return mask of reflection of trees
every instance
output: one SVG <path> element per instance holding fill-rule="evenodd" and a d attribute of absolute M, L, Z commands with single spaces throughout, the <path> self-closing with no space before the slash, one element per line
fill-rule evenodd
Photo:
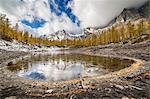
<path fill-rule="evenodd" d="M 56 68 L 59 70 L 66 70 L 67 65 L 64 61 L 64 65 L 59 63 L 62 61 L 63 62 L 61 59 L 58 61 L 57 60 L 58 64 L 56 64 Z M 60 68 L 60 66 L 61 66 L 61 67 Z"/>
<path fill-rule="evenodd" d="M 13 72 L 15 72 L 21 70 L 26 70 L 28 67 L 28 62 L 26 61 L 18 61 L 17 63 L 9 65 L 8 67 L 7 65 L 7 69 Z"/>
<path fill-rule="evenodd" d="M 24 61 L 20 61 L 15 64 L 14 64 L 10 66 L 8 66 L 8 69 L 13 71 L 17 70 L 30 68 L 29 66 L 33 64 L 31 63 L 35 64 L 32 62 L 38 62 L 36 61 L 44 63 L 48 61 L 53 65 L 51 66 L 57 66 L 55 67 L 59 70 L 65 70 L 71 66 L 73 65 L 71 64 L 82 63 L 91 64 L 98 67 L 101 66 L 101 68 L 110 70 L 111 71 L 115 71 L 121 69 L 130 65 L 133 61 L 127 60 L 123 60 L 116 58 L 107 57 L 93 56 L 88 55 L 72 54 L 60 54 L 56 55 L 44 55 L 34 56 L 31 58 L 27 59 L 26 63 L 24 59 Z M 31 64 L 28 64 L 29 63 Z"/>

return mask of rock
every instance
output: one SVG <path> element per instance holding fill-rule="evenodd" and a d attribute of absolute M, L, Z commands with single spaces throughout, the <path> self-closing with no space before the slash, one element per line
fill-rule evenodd
<path fill-rule="evenodd" d="M 77 95 L 74 95 L 74 94 L 70 96 L 70 99 L 79 99 L 75 96 Z"/>
<path fill-rule="evenodd" d="M 50 90 L 46 90 L 46 93 L 52 93 L 53 91 L 53 89 L 48 89 Z"/>
<path fill-rule="evenodd" d="M 111 92 L 111 88 L 105 88 L 105 89 L 109 94 Z"/>
<path fill-rule="evenodd" d="M 128 97 L 124 96 L 120 99 L 130 99 Z"/>
<path fill-rule="evenodd" d="M 82 87 L 81 83 L 78 83 L 76 84 L 77 88 L 81 89 Z"/>
<path fill-rule="evenodd" d="M 127 78 L 123 76 L 118 78 L 121 80 L 127 80 Z"/>
<path fill-rule="evenodd" d="M 115 23 L 117 22 L 117 23 L 121 22 L 125 22 L 129 20 L 136 20 L 142 18 L 148 18 L 149 17 L 150 9 L 149 11 L 150 1 L 147 1 L 144 5 L 137 9 L 135 8 L 131 8 L 129 9 L 125 8 L 119 16 L 118 16 L 109 23 L 110 26 Z M 123 42 L 126 43 L 128 42 Z"/>
<path fill-rule="evenodd" d="M 8 97 L 4 98 L 6 99 L 17 99 L 17 97 L 15 96 L 10 96 Z"/>
<path fill-rule="evenodd" d="M 150 8 L 150 1 L 147 1 L 145 4 L 138 9 L 140 14 L 142 17 L 147 17 L 145 18 L 149 17 L 150 11 L 149 6 Z"/>
<path fill-rule="evenodd" d="M 129 79 L 131 79 L 144 72 L 146 70 L 144 69 L 146 68 L 142 67 L 137 70 L 134 71 L 136 72 L 129 73 L 126 78 Z"/>
<path fill-rule="evenodd" d="M 124 86 L 126 89 L 130 87 L 128 86 Z"/>
<path fill-rule="evenodd" d="M 125 21 L 131 19 L 137 19 L 141 18 L 140 14 L 139 14 L 137 9 L 131 8 L 133 9 L 124 9 L 120 16 L 119 15 L 118 20 L 115 21 L 121 21 L 123 19 Z"/>
<path fill-rule="evenodd" d="M 10 66 L 13 65 L 13 62 L 10 62 L 6 65 Z"/>
<path fill-rule="evenodd" d="M 144 89 L 134 86 L 131 85 L 129 86 L 135 89 L 140 90 L 140 91 Z"/>
<path fill-rule="evenodd" d="M 125 88 L 123 86 L 119 85 L 114 85 L 115 87 L 120 89 L 123 90 Z"/>

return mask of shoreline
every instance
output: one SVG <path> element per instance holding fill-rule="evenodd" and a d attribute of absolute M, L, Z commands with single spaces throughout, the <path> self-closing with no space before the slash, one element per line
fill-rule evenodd
<path fill-rule="evenodd" d="M 118 54 L 115 52 L 119 52 L 118 49 L 120 49 L 120 46 L 115 46 L 118 48 L 109 48 L 93 47 L 86 48 L 72 49 L 68 52 L 75 53 L 83 52 L 81 53 L 83 54 L 103 56 L 104 53 L 106 57 L 107 56 L 110 56 L 122 58 L 127 58 L 135 60 L 136 62 L 129 67 L 116 72 L 115 72 L 101 76 L 89 78 L 83 78 L 85 83 L 83 88 L 82 81 L 78 79 L 68 81 L 54 82 L 55 83 L 49 82 L 41 82 L 30 80 L 25 80 L 22 78 L 16 77 L 15 74 L 11 75 L 11 76 L 6 73 L 5 74 L 1 73 L 0 74 L 4 75 L 0 78 L 5 80 L 3 82 L 1 81 L 0 91 L 2 91 L 5 89 L 9 89 L 11 91 L 9 88 L 11 84 L 11 88 L 16 87 L 19 89 L 15 89 L 15 93 L 9 95 L 1 94 L 3 98 L 4 97 L 14 96 L 17 97 L 27 97 L 31 98 L 42 97 L 48 97 L 50 96 L 54 98 L 68 98 L 72 96 L 81 98 L 86 97 L 88 98 L 93 97 L 94 94 L 97 94 L 97 98 L 100 95 L 104 94 L 104 95 L 108 92 L 104 92 L 108 89 L 114 90 L 115 90 L 118 86 L 120 91 L 123 90 L 127 93 L 128 90 L 124 86 L 129 83 L 129 85 L 133 87 L 134 85 L 134 88 L 129 88 L 131 89 L 129 90 L 134 89 L 133 92 L 134 93 L 139 89 L 145 90 L 143 98 L 149 98 L 150 92 L 148 91 L 150 84 L 150 60 L 145 60 L 133 57 L 129 57 L 127 53 L 126 56 L 125 54 L 121 52 Z M 146 84 L 146 88 L 145 89 L 141 88 L 142 86 L 135 87 L 133 82 L 135 82 L 134 79 L 140 75 L 143 74 L 147 74 L 141 78 L 141 79 L 145 79 L 145 76 L 147 77 L 148 75 L 148 84 Z M 133 98 L 140 97 L 143 95 L 123 95 L 126 94 L 122 92 L 122 96 L 119 95 L 118 98 L 122 97 L 126 97 Z M 110 97 L 115 98 L 118 93 L 114 94 L 110 92 Z M 16 58 L 25 55 L 20 52 L 22 54 L 20 55 L 13 56 L 16 57 Z M 90 50 L 94 48 L 99 51 L 95 51 L 93 52 Z M 1 68 L 0 72 L 4 71 L 6 69 L 5 67 L 3 71 Z M 146 46 L 146 48 L 150 49 L 150 46 Z M 141 46 L 138 47 L 145 51 Z M 13 78 L 18 78 L 14 81 L 13 82 Z M 88 96 L 88 95 L 90 91 L 91 96 Z M 111 52 L 113 50 L 111 49 L 116 50 L 116 51 Z M 118 55 L 121 53 L 125 55 Z M 116 86 L 114 87 L 111 89 L 111 86 Z M 129 51 L 134 53 L 133 50 Z M 19 93 L 16 91 L 20 90 L 20 92 Z M 74 88 L 75 85 L 78 88 Z M 51 90 L 53 92 L 47 92 Z M 30 53 L 25 53 L 25 54 L 26 55 Z M 101 52 L 102 53 L 100 55 L 99 52 Z M 134 46 L 136 45 L 132 45 L 130 46 Z M 9 71 L 5 71 L 8 72 L 9 74 Z M 91 93 L 96 92 L 93 94 Z M 7 84 L 3 84 L 3 83 L 5 83 Z M 136 55 L 136 50 L 135 53 Z M 100 90 L 97 89 L 102 89 Z"/>

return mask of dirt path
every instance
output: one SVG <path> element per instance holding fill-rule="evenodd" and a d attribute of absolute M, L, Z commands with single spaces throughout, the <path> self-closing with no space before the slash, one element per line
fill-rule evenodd
<path fill-rule="evenodd" d="M 122 75 L 113 73 L 108 75 L 105 77 L 86 78 L 62 82 L 39 82 L 30 80 L 26 80 L 22 78 L 17 77 L 16 75 L 7 70 L 4 63 L 15 58 L 19 58 L 21 56 L 27 55 L 27 53 L 21 52 L 9 52 L 2 50 L 0 50 L 0 62 L 1 60 L 0 69 L 0 95 L 1 99 L 8 97 L 11 98 L 21 98 L 19 99 L 26 98 L 39 99 L 43 98 L 62 99 L 66 98 L 67 99 L 122 99 L 126 99 L 130 98 L 143 99 L 149 99 L 150 97 L 150 42 L 146 42 L 144 43 L 132 45 L 128 44 L 124 45 L 111 45 L 94 47 L 84 48 L 74 49 L 68 50 L 73 53 L 77 53 L 82 52 L 82 54 L 100 55 L 104 55 L 118 57 L 128 57 L 136 59 L 138 59 L 137 66 L 131 66 L 135 68 L 134 69 L 130 67 L 121 72 L 127 71 L 125 72 L 127 73 L 122 73 Z M 138 62 L 141 61 L 141 63 Z"/>

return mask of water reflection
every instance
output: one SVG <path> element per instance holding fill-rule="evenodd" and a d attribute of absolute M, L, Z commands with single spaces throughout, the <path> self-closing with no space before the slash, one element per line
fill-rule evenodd
<path fill-rule="evenodd" d="M 10 70 L 13 72 L 16 72 L 19 76 L 24 77 L 31 79 L 42 80 L 49 80 L 53 81 L 66 80 L 73 79 L 81 77 L 89 76 L 102 75 L 111 72 L 119 70 L 126 67 L 130 66 L 133 62 L 132 60 L 115 58 L 108 57 L 92 56 L 88 55 L 72 54 L 59 54 L 55 55 L 39 55 L 37 56 L 31 55 L 31 57 L 19 61 L 14 64 L 9 65 L 8 68 Z"/>

